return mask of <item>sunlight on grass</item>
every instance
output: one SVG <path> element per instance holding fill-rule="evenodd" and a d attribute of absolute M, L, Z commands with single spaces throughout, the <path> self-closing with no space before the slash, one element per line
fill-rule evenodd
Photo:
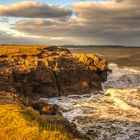
<path fill-rule="evenodd" d="M 48 46 L 16 46 L 12 45 L 10 46 L 0 46 L 0 54 L 8 55 L 8 56 L 12 55 L 16 55 L 29 54 L 27 55 L 32 54 L 36 54 L 40 53 L 40 51 L 44 48 Z"/>
<path fill-rule="evenodd" d="M 56 128 L 56 126 L 51 124 L 47 124 L 47 122 L 41 118 L 39 116 L 37 113 L 33 112 L 33 110 L 29 109 L 22 108 L 16 105 L 0 105 L 0 140 L 69 140 L 73 139 L 71 135 L 62 130 L 62 128 L 58 126 Z"/>

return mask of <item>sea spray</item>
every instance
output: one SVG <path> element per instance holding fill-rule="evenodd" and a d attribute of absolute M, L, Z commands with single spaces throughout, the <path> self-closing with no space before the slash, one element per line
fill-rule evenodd
<path fill-rule="evenodd" d="M 67 118 L 69 121 L 74 122 L 79 130 L 91 140 L 96 139 L 101 140 L 105 139 L 110 140 L 114 139 L 117 140 L 131 140 L 129 139 L 139 140 L 140 136 L 140 71 L 138 70 L 125 67 L 123 68 L 119 68 L 118 65 L 112 63 L 108 66 L 113 70 L 113 73 L 108 76 L 108 81 L 103 84 L 104 94 L 99 93 L 87 95 L 77 95 L 47 99 L 47 102 L 58 105 L 63 108 L 62 112 L 63 116 Z"/>

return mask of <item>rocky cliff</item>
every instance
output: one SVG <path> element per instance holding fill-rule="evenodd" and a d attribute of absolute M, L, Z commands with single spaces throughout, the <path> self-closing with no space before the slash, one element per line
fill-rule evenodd
<path fill-rule="evenodd" d="M 39 54 L 35 55 L 29 55 L 23 54 L 7 56 L 1 54 L 0 59 L 0 91 L 4 91 L 11 92 L 20 93 L 21 95 L 35 97 L 35 96 L 48 97 L 60 96 L 64 95 L 77 94 L 84 94 L 91 93 L 95 90 L 102 90 L 101 83 L 107 80 L 107 72 L 108 70 L 107 65 L 107 61 L 104 59 L 102 59 L 95 55 L 82 55 L 80 54 L 74 55 L 67 49 L 56 47 L 48 47 L 41 50 Z"/>

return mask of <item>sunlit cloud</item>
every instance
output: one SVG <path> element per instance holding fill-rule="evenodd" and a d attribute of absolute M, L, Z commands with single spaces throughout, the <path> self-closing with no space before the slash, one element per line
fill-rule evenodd
<path fill-rule="evenodd" d="M 59 5 L 54 5 L 45 3 L 37 2 L 21 2 L 17 3 L 8 5 L 0 6 L 0 14 L 1 16 L 18 17 L 35 18 L 49 18 L 56 17 L 54 18 L 59 17 L 64 17 L 72 15 L 72 10 L 69 8 L 63 7 L 57 6 Z"/>
<path fill-rule="evenodd" d="M 33 37 L 42 38 L 46 39 L 48 42 L 54 44 L 59 42 L 72 44 L 76 43 L 83 44 L 114 44 L 139 45 L 140 41 L 140 12 L 139 8 L 140 0 L 105 0 L 105 1 L 79 2 L 74 3 L 69 7 L 61 7 L 61 6 L 43 3 L 39 3 L 39 5 L 35 2 L 26 2 L 18 3 L 14 4 L 14 8 L 10 6 L 6 5 L 6 12 L 1 12 L 1 11 L 5 11 L 0 8 L 0 15 L 1 13 L 5 14 L 5 16 L 26 17 L 16 21 L 16 24 L 10 25 L 10 29 L 15 36 Z M 23 6 L 26 9 L 23 13 L 22 11 Z M 14 11 L 8 13 L 7 10 Z M 48 13 L 51 6 L 50 14 Z M 18 13 L 19 9 L 22 13 Z M 45 8 L 39 8 L 40 6 Z M 26 7 L 30 7 L 29 9 Z M 15 30 L 15 35 L 14 33 Z"/>

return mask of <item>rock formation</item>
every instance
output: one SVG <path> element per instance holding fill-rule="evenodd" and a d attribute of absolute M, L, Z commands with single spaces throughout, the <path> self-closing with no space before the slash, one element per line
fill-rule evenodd
<path fill-rule="evenodd" d="M 108 70 L 107 65 L 107 61 L 104 59 L 102 59 L 95 55 L 81 55 L 79 54 L 75 55 L 71 53 L 68 49 L 56 47 L 51 47 L 43 48 L 40 53 L 36 55 L 16 55 L 4 57 L 2 53 L 0 60 L 0 91 L 3 91 L 20 93 L 21 95 L 34 97 L 38 96 L 43 97 L 50 97 L 67 95 L 74 94 L 84 94 L 91 93 L 95 90 L 102 90 L 101 83 L 107 80 L 107 72 Z"/>

